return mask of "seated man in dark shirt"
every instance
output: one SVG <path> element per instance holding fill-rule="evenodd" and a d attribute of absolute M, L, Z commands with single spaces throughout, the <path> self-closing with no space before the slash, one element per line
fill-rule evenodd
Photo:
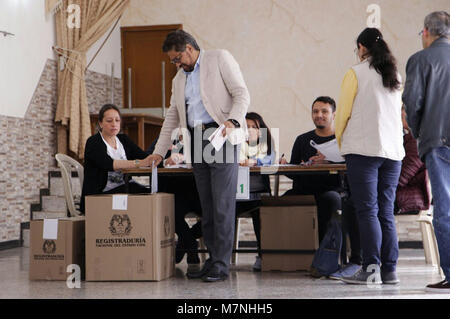
<path fill-rule="evenodd" d="M 291 176 L 287 176 L 293 180 L 293 188 L 283 195 L 314 195 L 316 200 L 318 215 L 319 242 L 323 239 L 327 229 L 327 225 L 333 213 L 339 210 L 344 210 L 344 224 L 348 230 L 352 249 L 352 255 L 350 259 L 350 267 L 349 271 L 357 270 L 361 262 L 359 236 L 354 210 L 350 199 L 344 200 L 344 208 L 341 194 L 345 191 L 342 189 L 339 175 L 313 175 Z M 311 140 L 318 144 L 322 144 L 335 139 L 334 121 L 336 106 L 335 102 L 331 97 L 321 96 L 316 99 L 312 106 L 312 119 L 316 127 L 316 129 L 303 134 L 297 137 L 292 150 L 290 164 L 320 164 L 329 163 L 321 153 L 311 146 L 310 142 Z M 288 162 L 283 158 L 281 164 Z"/>

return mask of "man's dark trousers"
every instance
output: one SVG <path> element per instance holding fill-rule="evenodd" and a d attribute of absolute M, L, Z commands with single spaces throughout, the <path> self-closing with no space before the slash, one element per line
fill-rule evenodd
<path fill-rule="evenodd" d="M 233 246 L 235 226 L 235 216 L 237 181 L 238 169 L 238 147 L 232 145 L 227 141 L 219 152 L 215 151 L 207 138 L 214 129 L 208 129 L 199 147 L 199 140 L 198 135 L 191 131 L 192 141 L 192 150 L 193 169 L 202 209 L 203 214 L 202 219 L 202 229 L 204 241 L 210 256 L 206 262 L 204 267 L 208 269 L 212 269 L 227 275 L 229 274 L 229 267 Z M 200 150 L 202 154 L 201 161 L 199 154 Z"/>

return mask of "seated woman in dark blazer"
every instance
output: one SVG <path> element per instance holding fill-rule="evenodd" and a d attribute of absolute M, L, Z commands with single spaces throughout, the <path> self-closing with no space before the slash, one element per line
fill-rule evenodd
<path fill-rule="evenodd" d="M 98 126 L 99 124 L 100 132 L 90 137 L 86 143 L 84 159 L 84 178 L 80 209 L 84 214 L 85 206 L 85 196 L 105 193 L 109 194 L 122 193 L 125 191 L 123 174 L 119 170 L 126 168 L 147 167 L 151 165 L 148 155 L 135 144 L 127 135 L 119 133 L 121 128 L 121 115 L 117 106 L 110 104 L 106 104 L 100 109 Z M 142 193 L 149 192 L 149 189 L 131 180 L 129 186 L 129 193 Z"/>

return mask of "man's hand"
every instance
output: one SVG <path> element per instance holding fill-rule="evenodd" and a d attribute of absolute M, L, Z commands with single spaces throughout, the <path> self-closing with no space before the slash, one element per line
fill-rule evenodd
<path fill-rule="evenodd" d="M 155 166 L 158 166 L 161 161 L 163 160 L 162 156 L 161 156 L 157 154 L 153 154 L 148 156 L 143 160 L 142 161 L 142 166 L 147 167 L 151 167 L 153 162 Z"/>
<path fill-rule="evenodd" d="M 309 161 L 313 164 L 324 164 L 329 162 L 325 160 L 325 156 L 321 153 L 318 151 L 316 155 L 309 158 Z"/>
<path fill-rule="evenodd" d="M 222 132 L 223 137 L 227 136 L 225 135 L 230 135 L 230 133 L 231 133 L 234 128 L 235 130 L 235 126 L 231 121 L 228 121 L 224 122 L 225 129 Z"/>
<path fill-rule="evenodd" d="M 183 154 L 178 153 L 174 153 L 165 161 L 164 166 L 171 166 L 179 164 L 183 162 L 184 161 L 184 157 Z"/>
<path fill-rule="evenodd" d="M 279 164 L 288 164 L 287 160 L 283 155 L 279 160 Z"/>

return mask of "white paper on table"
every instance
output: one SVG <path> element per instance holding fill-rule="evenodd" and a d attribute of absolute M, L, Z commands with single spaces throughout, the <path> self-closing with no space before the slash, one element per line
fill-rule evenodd
<path fill-rule="evenodd" d="M 249 199 L 250 194 L 249 190 L 250 184 L 250 178 L 249 167 L 243 166 L 239 166 L 238 175 L 238 181 L 237 188 L 236 199 Z"/>
<path fill-rule="evenodd" d="M 214 131 L 208 139 L 211 143 L 217 152 L 218 151 L 220 150 L 227 139 L 227 136 L 222 134 L 224 129 L 225 129 L 225 125 L 222 124 Z"/>
<path fill-rule="evenodd" d="M 264 167 L 268 166 L 271 167 L 287 167 L 298 166 L 295 164 L 270 164 L 268 165 L 266 164 L 261 167 Z"/>
<path fill-rule="evenodd" d="M 57 239 L 58 229 L 58 219 L 44 219 L 43 228 L 43 239 L 55 240 Z"/>
<path fill-rule="evenodd" d="M 165 168 L 188 168 L 187 164 L 175 164 L 173 165 L 164 165 Z"/>
<path fill-rule="evenodd" d="M 325 156 L 325 160 L 327 160 L 333 162 L 342 162 L 346 160 L 341 156 L 336 138 L 332 140 L 321 144 L 316 143 L 312 140 L 310 141 L 310 145 L 319 151 Z"/>
<path fill-rule="evenodd" d="M 113 195 L 112 200 L 112 209 L 115 210 L 127 210 L 127 203 L 128 195 Z"/>
<path fill-rule="evenodd" d="M 155 163 L 153 161 L 152 166 L 151 184 L 151 194 L 157 193 L 158 191 L 158 177 L 157 166 L 153 164 Z"/>

